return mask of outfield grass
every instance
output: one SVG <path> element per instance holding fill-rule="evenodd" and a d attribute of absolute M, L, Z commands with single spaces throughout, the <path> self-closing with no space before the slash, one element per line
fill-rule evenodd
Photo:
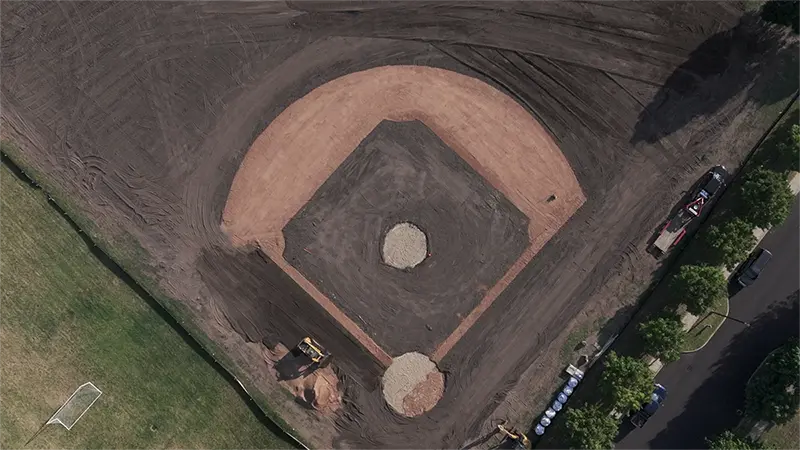
<path fill-rule="evenodd" d="M 771 427 L 761 438 L 762 442 L 775 449 L 795 449 L 800 448 L 800 412 L 793 419 L 785 424 Z"/>
<path fill-rule="evenodd" d="M 77 386 L 88 380 L 94 382 L 104 393 L 71 431 L 51 424 L 28 447 L 36 448 L 283 448 L 292 447 L 257 418 L 233 388 L 140 297 L 93 256 L 82 239 L 58 213 L 48 205 L 44 194 L 24 184 L 3 165 L 0 169 L 0 214 L 1 218 L 0 267 L 2 314 L 0 321 L 0 398 L 1 448 L 21 448 Z"/>

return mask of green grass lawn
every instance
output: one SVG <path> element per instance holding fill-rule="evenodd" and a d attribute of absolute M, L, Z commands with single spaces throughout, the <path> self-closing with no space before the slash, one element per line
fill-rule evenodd
<path fill-rule="evenodd" d="M 49 425 L 28 447 L 37 448 L 285 448 L 293 446 L 264 425 L 220 374 L 189 346 L 148 304 L 95 258 L 80 237 L 58 213 L 48 205 L 44 194 L 23 183 L 4 164 L 0 170 L 0 214 L 1 218 L 0 273 L 2 312 L 0 319 L 0 400 L 1 448 L 21 448 L 79 385 L 90 380 L 104 393 L 70 432 L 58 425 Z"/>
<path fill-rule="evenodd" d="M 800 448 L 800 412 L 790 421 L 782 425 L 772 427 L 762 436 L 761 441 L 772 448 L 779 449 L 795 449 Z"/>
<path fill-rule="evenodd" d="M 710 311 L 716 312 L 717 314 L 710 312 L 700 318 L 691 329 L 686 332 L 686 339 L 682 348 L 682 352 L 692 352 L 697 350 L 707 342 L 716 332 L 725 320 L 724 315 L 728 315 L 728 298 L 725 297 L 711 305 Z"/>

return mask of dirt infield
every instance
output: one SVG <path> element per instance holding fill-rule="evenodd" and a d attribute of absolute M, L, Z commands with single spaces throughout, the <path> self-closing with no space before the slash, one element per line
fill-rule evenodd
<path fill-rule="evenodd" d="M 490 305 L 508 284 L 585 200 L 569 164 L 550 137 L 531 115 L 509 97 L 479 80 L 441 69 L 416 66 L 388 66 L 346 75 L 317 88 L 285 109 L 256 140 L 244 159 L 234 180 L 223 216 L 224 228 L 237 246 L 257 242 L 263 250 L 306 289 L 307 283 L 299 278 L 300 272 L 283 266 L 285 243 L 283 229 L 321 186 L 382 120 L 404 121 L 418 120 L 424 123 L 527 216 L 530 244 L 499 283 L 491 285 L 483 299 L 434 353 L 434 360 L 440 360 Z M 315 287 L 308 292 L 385 365 L 391 361 L 370 337 Z M 378 308 L 383 298 L 370 298 Z M 384 326 L 383 322 L 371 322 L 372 327 Z M 420 292 L 430 292 L 423 286 L 418 287 Z M 556 201 L 546 201 L 552 194 Z"/>
<path fill-rule="evenodd" d="M 735 169 L 784 101 L 797 87 L 797 42 L 782 45 L 736 2 L 427 2 L 423 3 L 305 2 L 293 3 L 140 2 L 4 3 L 2 9 L 2 134 L 19 144 L 19 157 L 53 185 L 94 236 L 101 238 L 137 276 L 150 276 L 186 322 L 207 335 L 215 350 L 248 386 L 261 391 L 286 421 L 316 448 L 457 448 L 486 431 L 497 418 L 519 426 L 544 403 L 565 363 L 560 352 L 569 334 L 587 323 L 603 322 L 634 302 L 661 264 L 643 251 L 647 241 L 690 183 L 716 163 Z M 368 351 L 354 328 L 344 328 L 319 301 L 313 275 L 273 255 L 286 255 L 279 237 L 296 215 L 378 123 L 387 118 L 402 122 L 417 118 L 527 217 L 542 216 L 530 226 L 558 229 L 526 265 L 494 264 L 518 275 L 511 282 L 494 284 L 499 293 L 464 333 L 428 339 L 446 379 L 446 390 L 435 408 L 415 419 L 398 416 L 384 401 L 380 384 L 388 355 Z M 549 192 L 517 191 L 459 141 L 468 137 L 486 151 L 485 124 L 495 122 L 500 130 L 523 128 L 527 142 L 499 135 L 492 152 L 534 147 L 562 153 L 586 201 L 566 223 L 547 214 Z M 329 415 L 309 409 L 286 394 L 263 358 L 263 346 L 291 345 L 311 334 L 332 351 L 343 406 Z M 284 181 L 297 190 L 259 205 L 263 223 L 228 224 L 246 245 L 234 247 L 220 227 L 230 191 L 239 189 L 242 169 L 259 166 L 273 171 L 303 160 L 309 173 L 283 172 L 246 188 L 253 197 L 266 188 L 284 190 Z M 316 105 L 343 115 L 369 113 L 345 127 L 359 136 L 330 156 L 318 159 L 316 136 L 334 136 L 314 113 L 294 125 L 288 117 L 306 107 L 309 94 L 337 103 Z M 370 70 L 385 71 L 385 66 L 416 66 L 441 75 L 435 92 L 419 91 L 410 78 L 384 79 L 385 86 L 357 89 Z M 255 142 L 269 150 L 266 134 L 296 151 L 270 159 L 251 150 Z M 501 164 L 525 190 L 527 169 Z M 456 94 L 472 108 L 440 107 Z M 352 93 L 330 90 L 340 83 L 351 83 Z M 486 105 L 509 104 L 504 116 Z M 443 115 L 418 116 L 423 106 Z M 247 212 L 247 194 L 242 192 L 239 205 Z M 424 229 L 436 246 L 436 229 Z M 406 103 L 382 102 L 392 95 Z M 345 112 L 344 104 L 363 107 Z M 557 194 L 555 203 L 571 198 Z"/>
<path fill-rule="evenodd" d="M 431 354 L 478 304 L 491 286 L 495 285 L 528 245 L 528 218 L 487 182 L 421 122 L 399 122 L 383 121 L 367 136 L 284 229 L 287 245 L 283 256 L 370 335 L 392 357 L 413 351 Z M 430 237 L 430 256 L 414 270 L 400 271 L 380 262 L 382 235 L 397 223 L 405 220 L 418 224 Z"/>

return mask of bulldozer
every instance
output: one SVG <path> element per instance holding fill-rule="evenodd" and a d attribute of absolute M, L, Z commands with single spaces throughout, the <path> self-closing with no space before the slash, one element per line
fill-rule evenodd
<path fill-rule="evenodd" d="M 523 433 L 515 429 L 506 427 L 502 424 L 498 424 L 497 427 L 499 432 L 504 435 L 504 439 L 499 448 L 520 450 L 529 449 L 531 448 L 531 443 L 527 436 Z"/>
<path fill-rule="evenodd" d="M 316 368 L 321 368 L 327 366 L 331 359 L 331 355 L 327 350 L 311 337 L 305 337 L 297 344 L 296 348 L 305 355 L 312 361 L 312 365 Z"/>

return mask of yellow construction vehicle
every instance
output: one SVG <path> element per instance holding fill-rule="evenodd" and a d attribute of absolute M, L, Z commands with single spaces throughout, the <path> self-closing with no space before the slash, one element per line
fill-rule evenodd
<path fill-rule="evenodd" d="M 310 359 L 313 363 L 319 367 L 326 365 L 332 355 L 311 337 L 304 337 L 297 346 L 298 349 Z"/>
<path fill-rule="evenodd" d="M 525 434 L 514 429 L 506 428 L 502 423 L 497 426 L 499 432 L 504 435 L 504 442 L 500 444 L 502 448 L 514 449 L 518 450 L 531 449 L 531 442 Z"/>

